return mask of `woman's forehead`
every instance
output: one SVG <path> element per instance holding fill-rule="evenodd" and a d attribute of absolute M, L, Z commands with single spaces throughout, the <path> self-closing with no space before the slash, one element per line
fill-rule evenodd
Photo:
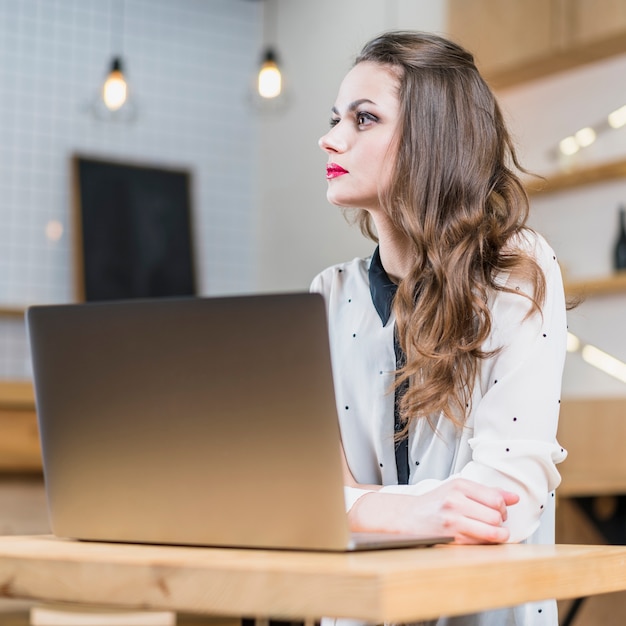
<path fill-rule="evenodd" d="M 337 103 L 346 106 L 350 103 L 357 100 L 368 100 L 380 106 L 398 105 L 398 91 L 399 79 L 397 75 L 397 71 L 394 67 L 369 61 L 363 61 L 354 66 L 346 75 L 341 84 L 337 98 Z"/>

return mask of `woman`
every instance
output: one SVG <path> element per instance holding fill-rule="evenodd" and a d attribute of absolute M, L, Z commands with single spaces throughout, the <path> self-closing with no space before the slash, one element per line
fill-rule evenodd
<path fill-rule="evenodd" d="M 363 232 L 379 243 L 372 257 L 330 267 L 315 278 L 311 288 L 324 294 L 327 303 L 337 399 L 345 461 L 346 498 L 352 529 L 454 536 L 455 543 L 554 542 L 554 490 L 561 480 L 555 466 L 566 457 L 556 440 L 560 389 L 566 342 L 566 319 L 562 282 L 556 257 L 543 238 L 526 227 L 529 202 L 513 167 L 521 170 L 496 100 L 475 67 L 471 53 L 433 34 L 391 31 L 367 43 L 341 85 L 332 113 L 330 130 L 319 141 L 327 156 L 328 199 L 334 205 L 354 209 Z M 555 602 L 542 603 L 438 622 L 442 624 L 556 624 Z"/>

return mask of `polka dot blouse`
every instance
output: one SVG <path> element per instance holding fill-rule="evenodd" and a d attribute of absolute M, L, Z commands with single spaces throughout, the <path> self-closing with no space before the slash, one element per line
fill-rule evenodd
<path fill-rule="evenodd" d="M 464 429 L 458 430 L 444 417 L 436 422 L 436 435 L 425 420 L 417 420 L 409 434 L 409 485 L 398 485 L 394 443 L 394 397 L 392 386 L 395 364 L 393 315 L 384 325 L 373 304 L 369 286 L 369 266 L 372 258 L 358 259 L 326 269 L 314 279 L 311 289 L 324 295 L 328 310 L 330 340 L 339 417 L 344 448 L 349 466 L 357 482 L 384 485 L 383 491 L 416 494 L 424 493 L 451 477 L 462 477 L 515 492 L 520 495 L 520 502 L 509 508 L 508 521 L 512 542 L 549 543 L 554 542 L 554 491 L 561 480 L 556 466 L 567 455 L 556 439 L 562 373 L 566 350 L 566 317 L 562 280 L 555 253 L 540 235 L 529 233 L 519 238 L 517 245 L 535 256 L 546 277 L 546 297 L 541 313 L 528 316 L 529 302 L 521 293 L 530 293 L 530 285 L 507 274 L 497 279 L 513 288 L 514 293 L 498 292 L 491 295 L 492 331 L 484 347 L 485 352 L 501 348 L 497 354 L 484 362 L 475 382 L 470 413 Z M 556 609 L 550 602 L 517 607 L 515 617 L 525 624 L 556 624 Z M 348 510 L 365 491 L 346 487 L 346 505 Z M 489 624 L 493 622 L 479 620 L 466 623 Z"/>

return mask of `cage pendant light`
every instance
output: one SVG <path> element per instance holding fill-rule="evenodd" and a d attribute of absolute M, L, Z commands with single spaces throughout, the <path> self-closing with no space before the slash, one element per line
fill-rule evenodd
<path fill-rule="evenodd" d="M 119 121 L 128 122 L 134 120 L 136 116 L 136 108 L 128 82 L 125 65 L 122 55 L 124 36 L 124 0 L 111 0 L 109 5 L 110 15 L 110 36 L 113 53 L 108 69 L 91 107 L 92 112 L 97 119 L 108 121 Z"/>

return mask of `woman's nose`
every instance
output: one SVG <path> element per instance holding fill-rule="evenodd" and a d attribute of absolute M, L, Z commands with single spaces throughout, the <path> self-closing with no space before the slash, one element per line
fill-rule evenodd
<path fill-rule="evenodd" d="M 336 125 L 318 140 L 319 147 L 324 151 L 328 153 L 339 153 L 345 151 L 345 142 L 341 137 L 337 131 L 338 129 Z"/>

